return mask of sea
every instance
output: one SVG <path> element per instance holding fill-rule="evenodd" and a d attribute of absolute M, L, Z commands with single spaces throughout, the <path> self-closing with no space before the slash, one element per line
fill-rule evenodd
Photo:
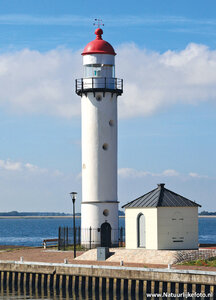
<path fill-rule="evenodd" d="M 58 229 L 60 226 L 65 227 L 73 227 L 73 222 L 72 218 L 4 218 L 0 219 L 0 245 L 37 246 L 42 246 L 42 241 L 45 239 L 53 239 L 58 237 Z M 216 244 L 216 217 L 203 217 L 199 219 L 199 243 L 212 243 Z M 125 227 L 125 221 L 124 217 L 119 217 L 119 227 Z M 81 224 L 81 218 L 76 218 L 76 227 L 79 227 Z"/>
<path fill-rule="evenodd" d="M 42 246 L 42 241 L 46 239 L 58 238 L 58 230 L 59 226 L 66 227 L 73 227 L 72 218 L 2 218 L 0 221 L 0 245 L 35 246 Z M 29 299 L 34 300 L 39 300 L 44 299 L 49 300 L 84 299 L 82 295 L 56 294 L 29 294 L 25 292 L 15 291 L 11 291 L 7 290 L 0 290 L 0 300 L 25 300 Z M 199 243 L 212 243 L 216 244 L 216 217 L 203 217 L 199 219 Z M 124 218 L 119 218 L 119 226 L 124 228 L 125 224 Z M 81 219 L 76 217 L 76 226 L 81 226 Z M 105 298 L 109 300 L 109 297 Z M 88 300 L 92 300 L 89 297 Z"/>

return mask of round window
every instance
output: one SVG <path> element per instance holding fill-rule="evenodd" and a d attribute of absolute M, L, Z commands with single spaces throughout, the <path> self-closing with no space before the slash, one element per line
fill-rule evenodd
<path fill-rule="evenodd" d="M 97 95 L 96 98 L 97 101 L 101 101 L 102 99 L 101 95 Z"/>
<path fill-rule="evenodd" d="M 109 123 L 110 126 L 114 126 L 114 121 L 112 120 L 110 120 Z"/>
<path fill-rule="evenodd" d="M 108 148 L 108 144 L 106 143 L 104 143 L 102 147 L 104 149 L 102 150 L 107 150 Z"/>
<path fill-rule="evenodd" d="M 106 208 L 103 212 L 104 217 L 105 216 L 108 216 L 109 214 L 109 210 L 107 209 Z"/>

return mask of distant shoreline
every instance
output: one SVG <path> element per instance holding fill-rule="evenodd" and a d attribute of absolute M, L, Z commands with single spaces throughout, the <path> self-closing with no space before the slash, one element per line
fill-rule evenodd
<path fill-rule="evenodd" d="M 0 219 L 54 219 L 54 218 L 58 219 L 62 218 L 67 219 L 67 218 L 71 219 L 74 217 L 72 216 L 0 216 Z M 81 218 L 81 216 L 75 216 L 75 218 Z M 119 216 L 119 218 L 123 218 L 126 216 Z"/>
<path fill-rule="evenodd" d="M 216 215 L 200 215 L 197 217 L 202 218 L 216 218 Z"/>
<path fill-rule="evenodd" d="M 72 219 L 73 217 L 74 216 L 0 216 L 0 219 Z M 207 216 L 202 215 L 197 217 L 202 218 L 216 218 L 216 215 L 205 215 Z M 79 219 L 80 218 L 82 217 L 80 216 L 75 216 L 75 218 Z M 125 216 L 119 216 L 119 218 L 125 218 Z"/>

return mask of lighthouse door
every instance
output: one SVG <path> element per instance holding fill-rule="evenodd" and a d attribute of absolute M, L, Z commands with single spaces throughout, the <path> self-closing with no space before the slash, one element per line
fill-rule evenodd
<path fill-rule="evenodd" d="M 101 247 L 111 247 L 111 227 L 109 223 L 106 222 L 101 225 Z"/>

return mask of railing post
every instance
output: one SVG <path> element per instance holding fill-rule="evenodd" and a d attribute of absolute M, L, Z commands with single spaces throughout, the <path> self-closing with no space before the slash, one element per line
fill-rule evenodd
<path fill-rule="evenodd" d="M 92 76 L 92 90 L 94 87 L 94 78 Z"/>
<path fill-rule="evenodd" d="M 65 249 L 65 226 L 63 231 L 64 233 L 64 251 Z"/>
<path fill-rule="evenodd" d="M 68 245 L 68 227 L 66 227 L 66 248 Z"/>
<path fill-rule="evenodd" d="M 77 79 L 75 79 L 75 88 L 77 94 Z"/>
<path fill-rule="evenodd" d="M 58 250 L 62 249 L 61 248 L 61 244 L 60 246 L 61 240 L 61 227 L 59 227 L 58 234 Z"/>
<path fill-rule="evenodd" d="M 121 226 L 120 231 L 120 244 L 122 248 L 123 245 L 123 229 Z"/>
<path fill-rule="evenodd" d="M 81 90 L 83 93 L 83 77 L 81 80 Z"/>
<path fill-rule="evenodd" d="M 90 233 L 89 232 L 90 242 L 89 240 L 90 250 L 91 248 L 91 237 L 92 239 L 91 234 L 92 230 L 91 225 L 89 229 Z"/>
<path fill-rule="evenodd" d="M 79 225 L 78 230 L 78 245 L 81 245 L 81 230 Z"/>
<path fill-rule="evenodd" d="M 105 78 L 105 89 L 106 87 L 106 76 Z"/>

